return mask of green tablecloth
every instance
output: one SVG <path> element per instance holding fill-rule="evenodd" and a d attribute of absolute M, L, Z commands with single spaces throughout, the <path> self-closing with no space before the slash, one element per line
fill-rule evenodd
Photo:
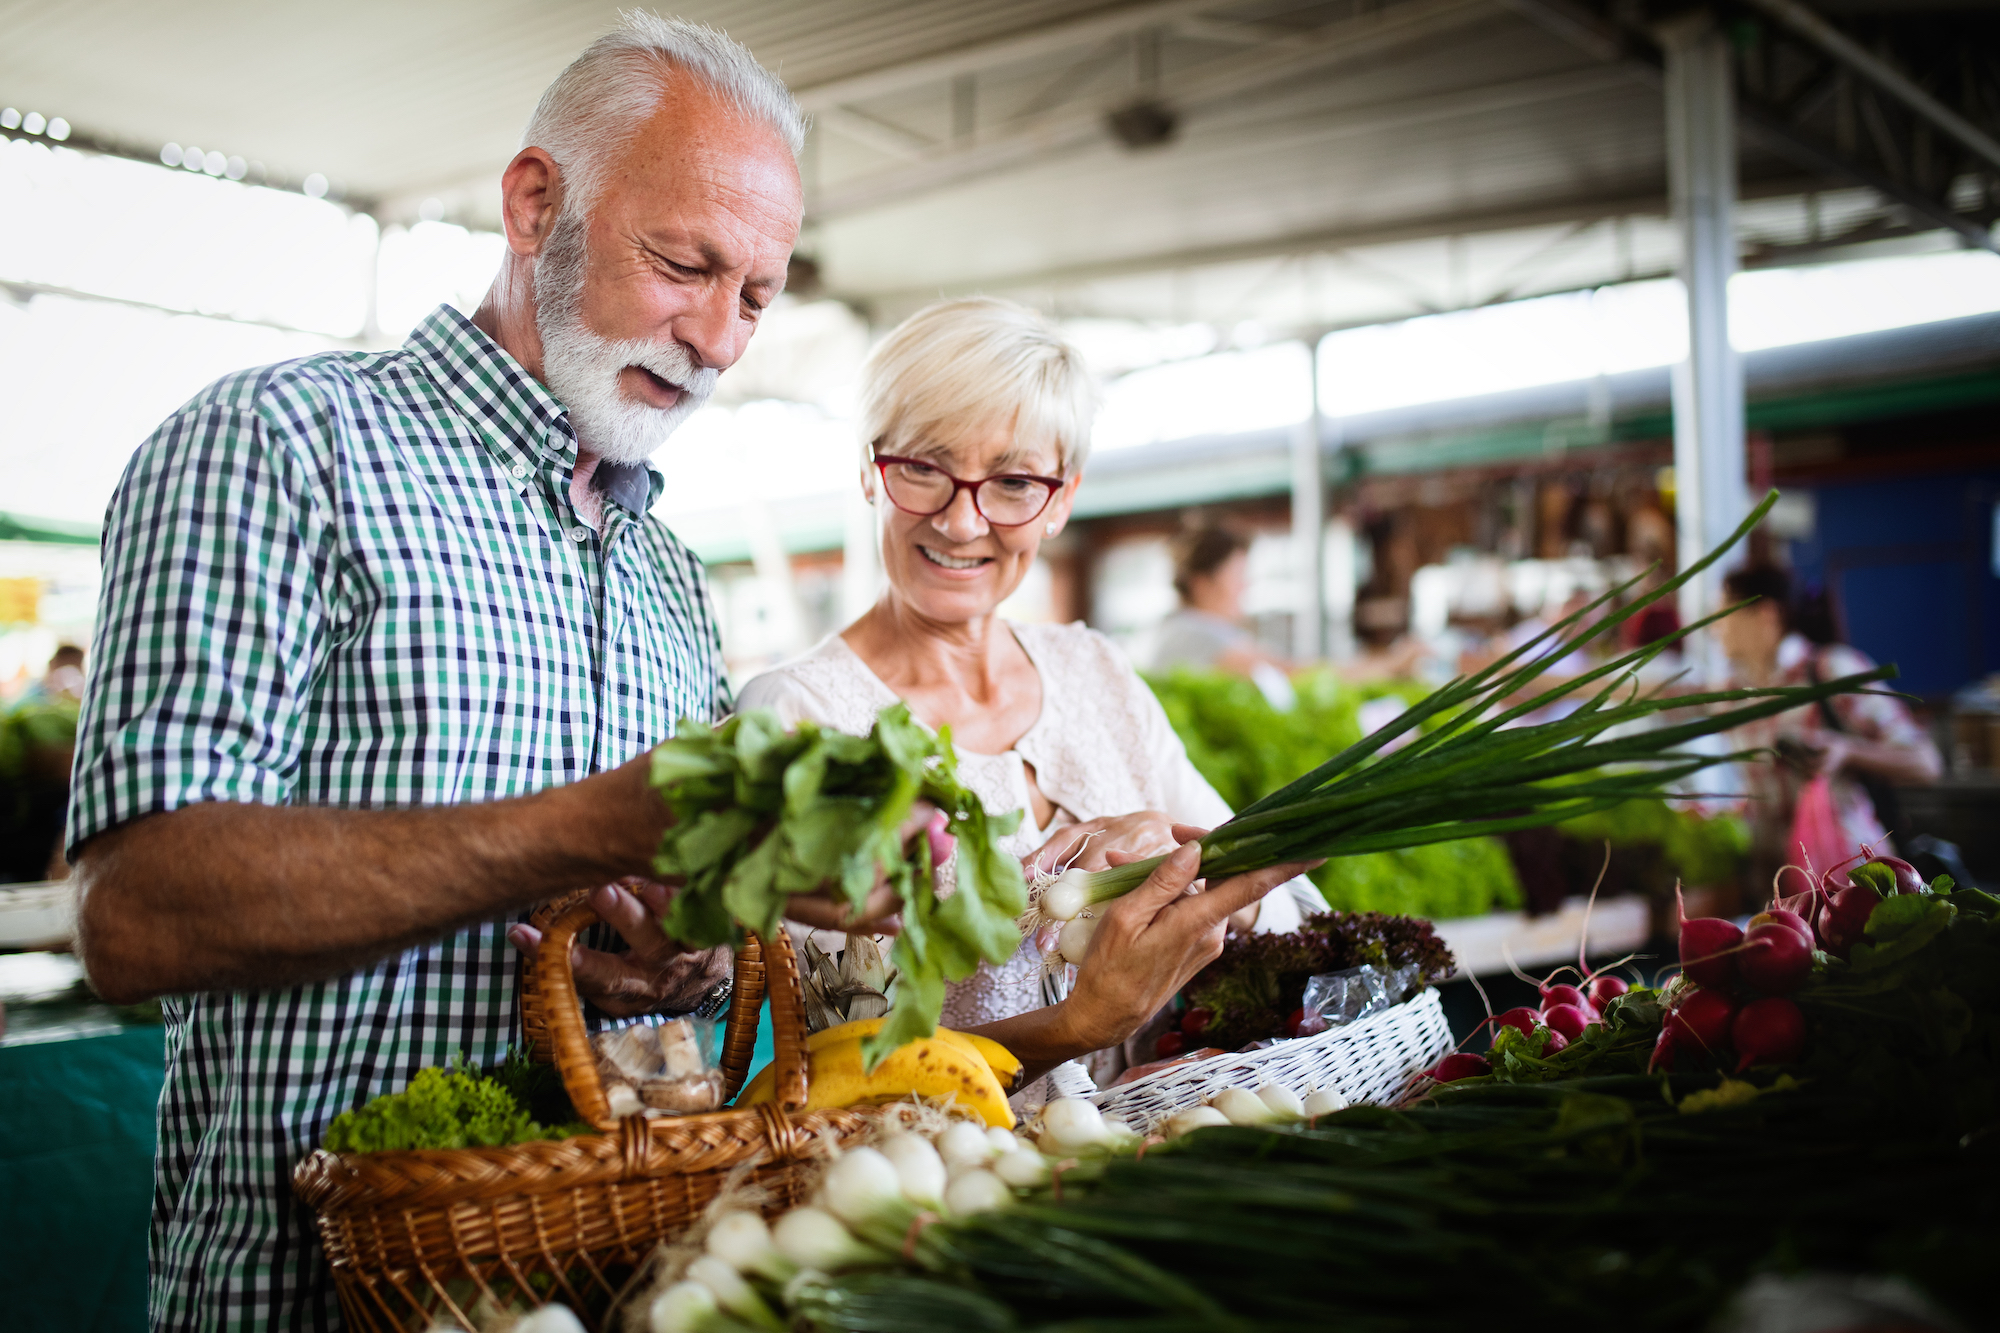
<path fill-rule="evenodd" d="M 151 1202 L 156 1108 L 163 1079 L 163 1029 L 147 1025 L 76 1039 L 0 1045 L 0 1289 L 6 1306 L 0 1324 L 13 1333 L 138 1333 L 146 1327 L 147 1240 Z"/>

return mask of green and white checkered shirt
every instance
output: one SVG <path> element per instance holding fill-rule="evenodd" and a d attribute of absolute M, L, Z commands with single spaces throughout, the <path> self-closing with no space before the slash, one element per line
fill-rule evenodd
<path fill-rule="evenodd" d="M 729 705 L 700 562 L 647 512 L 663 482 L 649 469 L 616 470 L 601 536 L 579 520 L 568 499 L 576 446 L 562 405 L 486 335 L 448 306 L 432 314 L 397 352 L 327 354 L 226 377 L 173 415 L 136 453 L 108 510 L 100 617 L 77 751 L 69 844 L 142 816 L 208 800 L 368 809 L 488 801 L 572 782 L 622 763 L 671 734 L 676 718 L 713 718 Z M 341 1320 L 308 1212 L 290 1196 L 289 1174 L 338 1114 L 460 1054 L 492 1064 L 520 1036 L 507 917 L 473 927 L 340 979 L 290 990 L 199 994 L 167 1001 L 167 1080 L 160 1105 L 150 1308 L 154 1329 L 334 1329 Z"/>

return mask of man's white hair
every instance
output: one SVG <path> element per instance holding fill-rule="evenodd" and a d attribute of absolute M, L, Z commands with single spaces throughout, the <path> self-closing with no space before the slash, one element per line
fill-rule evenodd
<path fill-rule="evenodd" d="M 863 450 L 894 454 L 916 447 L 950 447 L 967 436 L 998 425 L 1011 426 L 1017 446 L 1053 445 L 1064 477 L 1080 472 L 1087 457 L 1095 405 L 1094 384 L 1080 352 L 1044 317 L 1028 307 L 995 298 L 977 297 L 938 302 L 919 311 L 896 328 L 870 353 L 862 372 L 860 412 Z"/>
<path fill-rule="evenodd" d="M 597 39 L 562 72 L 546 90 L 528 124 L 520 146 L 546 149 L 564 174 L 566 211 L 588 208 L 603 187 L 607 163 L 657 109 L 669 82 L 677 76 L 691 78 L 749 119 L 769 125 L 797 156 L 804 147 L 806 116 L 782 81 L 758 63 L 746 48 L 714 28 L 641 10 L 622 12 L 620 27 Z"/>

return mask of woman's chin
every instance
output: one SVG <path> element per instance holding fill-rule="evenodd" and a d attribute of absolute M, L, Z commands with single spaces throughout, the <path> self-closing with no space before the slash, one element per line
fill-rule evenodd
<path fill-rule="evenodd" d="M 913 610 L 926 619 L 942 622 L 959 622 L 977 619 L 991 613 L 1005 597 L 994 588 L 991 577 L 983 577 L 975 581 L 954 581 L 948 584 L 920 578 L 915 587 L 903 587 L 898 590 Z"/>

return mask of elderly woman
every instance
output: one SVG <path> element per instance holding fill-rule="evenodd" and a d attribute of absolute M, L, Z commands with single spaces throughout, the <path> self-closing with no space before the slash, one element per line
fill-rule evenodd
<path fill-rule="evenodd" d="M 963 779 L 995 813 L 1020 809 L 1023 820 L 1002 846 L 1035 868 L 1070 862 L 1093 868 L 1172 850 L 1228 816 L 1229 808 L 1192 766 L 1158 703 L 1115 646 L 1086 627 L 1009 623 L 997 611 L 1070 516 L 1087 448 L 1093 394 L 1080 356 L 1036 313 L 1004 301 L 975 299 L 934 304 L 902 324 L 873 352 L 864 370 L 862 487 L 877 511 L 887 590 L 868 613 L 802 656 L 750 681 L 739 703 L 863 734 L 883 707 L 902 699 L 927 726 L 950 729 Z M 1318 906 L 1309 884 L 1263 896 L 1298 872 L 1297 866 L 1222 882 L 1189 899 L 1197 853 L 1189 847 L 1108 912 L 1066 999 L 1046 1004 L 1040 951 L 1031 939 L 1012 960 L 951 987 L 944 1008 L 945 1025 L 984 1033 L 1006 1044 L 1033 1072 L 1122 1044 L 1220 949 L 1227 916 L 1240 929 L 1293 929 L 1300 921 L 1299 895 Z M 1092 1062 L 1101 1079 L 1120 1063 L 1115 1056 Z"/>

